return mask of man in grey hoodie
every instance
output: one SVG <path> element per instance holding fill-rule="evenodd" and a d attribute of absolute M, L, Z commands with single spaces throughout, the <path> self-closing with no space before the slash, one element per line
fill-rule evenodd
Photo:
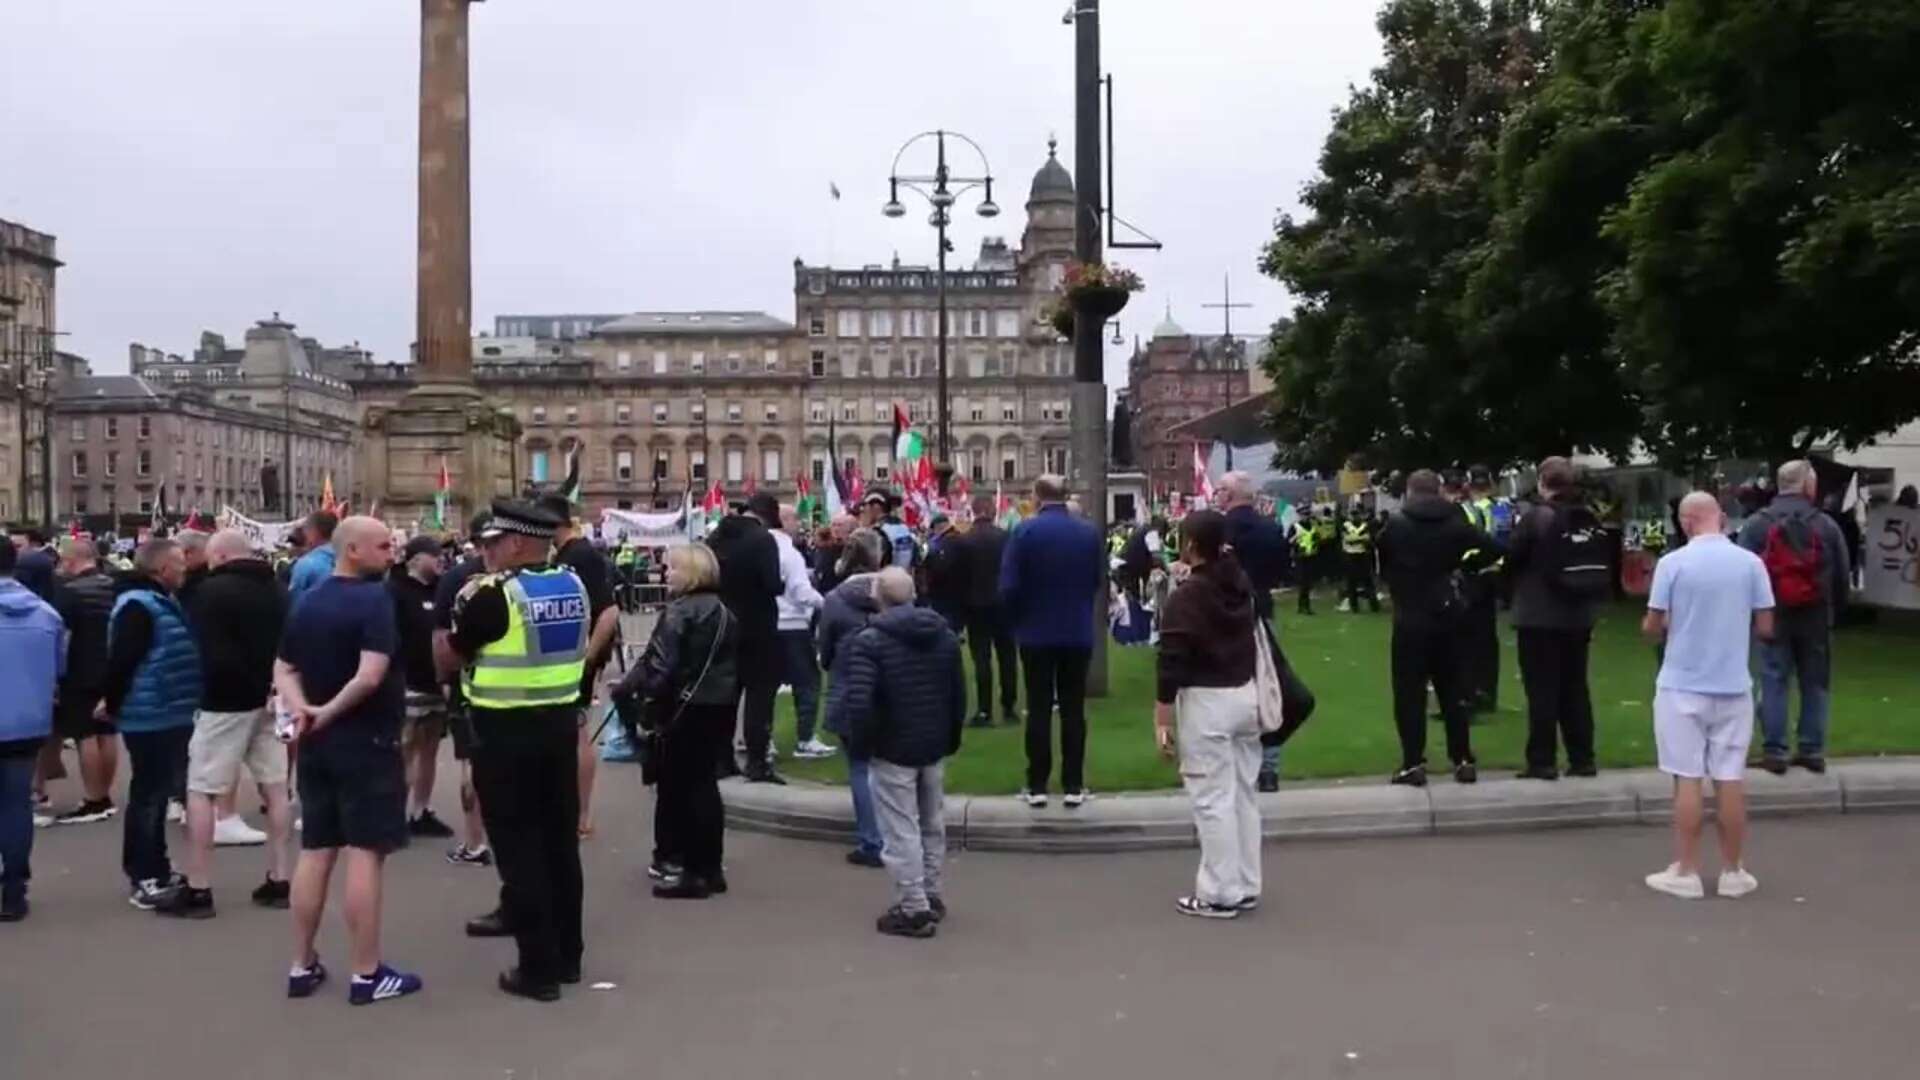
<path fill-rule="evenodd" d="M 1780 466 L 1777 473 L 1777 493 L 1772 503 L 1749 519 L 1739 533 L 1738 544 L 1763 558 L 1775 596 L 1776 634 L 1761 645 L 1761 691 L 1759 709 L 1763 740 L 1762 768 L 1783 775 L 1791 764 L 1824 774 L 1831 677 L 1831 629 L 1838 608 L 1844 603 L 1850 587 L 1851 569 L 1847 543 L 1836 522 L 1817 508 L 1818 480 L 1811 461 L 1795 460 Z M 1800 688 L 1801 706 L 1794 757 L 1788 758 L 1788 684 L 1797 673 Z"/>

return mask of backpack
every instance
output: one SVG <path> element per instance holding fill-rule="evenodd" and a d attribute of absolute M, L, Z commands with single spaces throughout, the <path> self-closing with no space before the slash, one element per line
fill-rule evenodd
<path fill-rule="evenodd" d="M 1569 599 L 1582 602 L 1605 599 L 1611 595 L 1612 589 L 1610 542 L 1597 516 L 1588 506 L 1576 504 L 1554 508 L 1551 528 L 1547 580 L 1553 589 Z"/>
<path fill-rule="evenodd" d="M 1823 598 L 1821 576 L 1823 553 L 1819 535 L 1803 517 L 1769 520 L 1761 557 L 1767 571 L 1776 603 L 1783 608 L 1804 608 L 1819 604 Z M 1804 542 L 1797 541 L 1789 526 L 1798 525 Z"/>

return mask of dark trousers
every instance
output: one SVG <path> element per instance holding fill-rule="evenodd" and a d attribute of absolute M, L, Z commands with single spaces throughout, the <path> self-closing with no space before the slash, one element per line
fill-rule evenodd
<path fill-rule="evenodd" d="M 1472 604 L 1466 614 L 1461 662 L 1463 670 L 1459 690 L 1469 708 L 1490 710 L 1497 707 L 1499 678 L 1498 604 L 1494 582 L 1482 580 L 1471 583 L 1470 587 L 1477 591 Z"/>
<path fill-rule="evenodd" d="M 1020 652 L 1027 690 L 1026 750 L 1028 762 L 1027 787 L 1034 792 L 1047 791 L 1052 771 L 1052 712 L 1057 702 L 1060 714 L 1061 777 L 1063 792 L 1084 791 L 1084 755 L 1086 736 L 1085 701 L 1087 675 L 1091 657 L 1089 647 L 1021 647 Z"/>
<path fill-rule="evenodd" d="M 1319 556 L 1299 558 L 1298 564 L 1297 611 L 1302 614 L 1312 614 L 1311 592 L 1320 575 Z"/>
<path fill-rule="evenodd" d="M 166 804 L 176 790 L 184 788 L 188 747 L 193 731 L 191 725 L 159 731 L 122 733 L 131 769 L 127 800 L 123 813 L 123 870 L 133 885 L 149 879 L 164 883 L 173 875 L 166 842 Z"/>
<path fill-rule="evenodd" d="M 1449 762 L 1473 761 L 1469 731 L 1469 715 L 1459 687 L 1459 626 L 1451 624 L 1423 624 L 1395 621 L 1391 638 L 1391 666 L 1395 721 L 1402 749 L 1402 769 L 1424 764 L 1427 735 L 1426 702 L 1428 685 L 1432 686 L 1442 711 Z"/>
<path fill-rule="evenodd" d="M 563 710 L 543 716 L 516 717 L 511 713 L 479 719 L 471 762 L 473 780 L 501 880 L 502 913 L 515 932 L 520 972 L 532 983 L 552 983 L 566 970 L 577 967 L 584 950 L 582 934 L 583 878 L 578 844 L 579 798 L 576 753 L 577 725 Z"/>
<path fill-rule="evenodd" d="M 796 743 L 805 743 L 814 737 L 818 716 L 818 700 L 821 680 L 812 632 L 806 629 L 777 631 L 782 661 L 782 682 L 792 687 L 796 721 Z"/>
<path fill-rule="evenodd" d="M 35 835 L 32 800 L 32 783 L 37 756 L 30 752 L 13 756 L 0 756 L 0 898 L 12 903 L 24 898 L 31 875 L 30 861 Z"/>
<path fill-rule="evenodd" d="M 993 699 L 995 671 L 991 658 L 997 657 L 1001 707 L 1003 715 L 1012 715 L 1016 704 L 1016 653 L 1010 628 L 1000 610 L 996 608 L 975 608 L 965 614 L 966 636 L 975 676 L 975 712 L 988 715 Z"/>
<path fill-rule="evenodd" d="M 1528 734 L 1525 759 L 1532 768 L 1555 768 L 1557 761 L 1556 733 L 1565 742 L 1569 767 L 1592 765 L 1594 761 L 1594 725 L 1588 679 L 1588 663 L 1591 638 L 1590 629 L 1518 628 L 1518 662 L 1528 700 Z"/>
<path fill-rule="evenodd" d="M 690 705 L 673 727 L 661 737 L 659 770 L 656 790 L 655 851 L 658 861 L 679 863 L 690 877 L 705 879 L 720 873 L 723 850 L 724 821 L 722 801 L 711 761 L 730 748 L 735 705 Z"/>
<path fill-rule="evenodd" d="M 772 732 L 775 699 L 781 679 L 781 666 L 777 636 L 763 639 L 742 638 L 738 653 L 743 706 L 742 720 L 747 772 L 766 768 Z M 729 759 L 730 738 L 719 756 Z"/>
<path fill-rule="evenodd" d="M 1357 611 L 1363 595 L 1369 603 L 1373 612 L 1378 613 L 1381 609 L 1374 578 L 1374 556 L 1369 553 L 1361 555 L 1347 555 L 1346 562 L 1345 600 L 1350 609 Z"/>

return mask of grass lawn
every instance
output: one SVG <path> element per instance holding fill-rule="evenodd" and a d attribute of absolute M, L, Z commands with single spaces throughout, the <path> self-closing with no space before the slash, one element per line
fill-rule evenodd
<path fill-rule="evenodd" d="M 1387 663 L 1390 615 L 1339 615 L 1329 595 L 1317 616 L 1297 616 L 1289 599 L 1280 605 L 1280 638 L 1290 660 L 1319 700 L 1315 716 L 1287 746 L 1281 770 L 1287 778 L 1384 777 L 1399 763 Z M 1834 645 L 1834 687 L 1828 751 L 1835 756 L 1920 751 L 1920 624 L 1905 620 L 1840 629 Z M 1087 781 L 1097 792 L 1177 787 L 1177 773 L 1154 752 L 1152 736 L 1153 650 L 1111 647 L 1111 694 L 1089 702 Z M 1653 765 L 1650 704 L 1655 666 L 1653 651 L 1638 635 L 1639 605 L 1620 605 L 1607 610 L 1596 630 L 1591 666 L 1598 760 L 1602 768 Z M 1022 730 L 997 726 L 989 730 L 967 729 L 962 752 L 948 763 L 948 790 L 976 794 L 1012 794 L 1023 785 L 1024 747 Z M 1520 766 L 1525 739 L 1524 695 L 1519 680 L 1513 631 L 1502 621 L 1500 710 L 1476 722 L 1472 741 L 1483 772 Z M 782 767 L 794 777 L 844 783 L 844 762 L 838 759 L 809 762 L 787 759 Z M 794 744 L 792 699 L 783 694 L 777 706 L 778 741 L 784 753 Z M 1430 726 L 1429 761 L 1444 759 L 1443 732 L 1437 722 Z"/>

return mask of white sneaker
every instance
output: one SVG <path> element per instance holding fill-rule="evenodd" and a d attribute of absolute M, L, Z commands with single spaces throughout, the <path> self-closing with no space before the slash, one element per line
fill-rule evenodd
<path fill-rule="evenodd" d="M 1063 795 L 1063 804 L 1066 808 L 1073 809 L 1079 808 L 1092 798 L 1091 793 L 1084 789 L 1076 791 L 1069 791 Z"/>
<path fill-rule="evenodd" d="M 1702 881 L 1698 874 L 1681 874 L 1678 863 L 1670 865 L 1663 871 L 1645 876 L 1645 883 L 1654 890 L 1682 899 L 1701 899 L 1705 895 Z"/>
<path fill-rule="evenodd" d="M 169 823 L 178 824 L 184 824 L 186 819 L 186 811 L 183 803 L 178 800 L 170 799 L 167 804 L 166 819 Z"/>
<path fill-rule="evenodd" d="M 1758 880 L 1743 867 L 1723 870 L 1719 877 L 1717 887 L 1717 895 L 1723 898 L 1734 899 L 1750 894 L 1758 888 Z"/>
<path fill-rule="evenodd" d="M 806 759 L 815 759 L 831 757 L 837 754 L 835 747 L 822 741 L 817 736 L 799 745 L 794 750 L 795 758 Z"/>
<path fill-rule="evenodd" d="M 1044 791 L 1037 791 L 1027 790 L 1022 792 L 1020 797 L 1024 800 L 1025 804 L 1031 808 L 1045 808 L 1048 804 L 1048 793 Z"/>
<path fill-rule="evenodd" d="M 217 819 L 214 829 L 214 845 L 219 846 L 254 846 L 264 844 L 267 839 L 267 834 L 248 825 L 244 819 L 237 815 Z"/>

